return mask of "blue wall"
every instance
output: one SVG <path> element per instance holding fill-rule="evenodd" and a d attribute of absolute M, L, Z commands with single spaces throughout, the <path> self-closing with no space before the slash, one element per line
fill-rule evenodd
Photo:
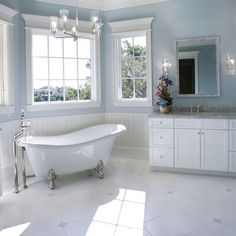
<path fill-rule="evenodd" d="M 222 62 L 228 51 L 236 56 L 236 46 L 235 42 L 236 38 L 236 16 L 235 12 L 236 6 L 236 0 L 173 0 L 167 2 L 117 10 L 108 11 L 104 13 L 106 22 L 154 16 L 155 20 L 152 26 L 152 45 L 153 79 L 153 86 L 157 83 L 157 79 L 161 72 L 161 64 L 163 57 L 168 57 L 172 64 L 170 76 L 176 82 L 176 56 L 175 39 L 208 36 L 220 36 L 220 50 L 221 60 Z M 224 73 L 221 65 L 221 96 L 218 98 L 174 98 L 174 106 L 185 106 L 196 105 L 197 101 L 202 105 L 218 107 L 227 106 L 232 107 L 236 107 L 236 76 L 229 76 Z M 116 108 L 112 106 L 112 89 L 111 59 L 110 61 L 111 53 L 111 44 L 110 29 L 106 29 L 105 32 L 106 39 L 103 43 L 103 47 L 107 49 L 104 53 L 105 63 L 104 68 L 105 72 L 104 74 L 106 81 L 106 112 L 133 111 L 144 112 L 150 109 L 146 108 L 137 108 L 133 109 L 125 108 Z M 177 91 L 174 87 L 173 92 Z"/>
<path fill-rule="evenodd" d="M 153 86 L 154 88 L 158 77 L 161 73 L 161 62 L 164 56 L 170 58 L 172 65 L 170 77 L 176 82 L 176 65 L 175 40 L 179 38 L 197 37 L 204 36 L 220 36 L 220 54 L 223 60 L 227 52 L 236 56 L 236 31 L 235 27 L 236 23 L 236 16 L 235 12 L 236 6 L 236 0 L 173 0 L 171 1 L 136 7 L 107 11 L 102 13 L 103 21 L 105 22 L 132 19 L 153 16 L 155 19 L 153 23 L 152 40 L 153 76 Z M 28 117 L 52 116 L 99 112 L 151 112 L 153 107 L 139 108 L 130 107 L 126 108 L 118 107 L 113 107 L 112 100 L 112 89 L 111 54 L 111 39 L 109 26 L 105 24 L 101 41 L 102 83 L 102 104 L 101 108 L 91 109 L 81 109 L 35 112 L 28 113 Z M 15 51 L 14 55 L 15 69 L 15 92 L 17 113 L 9 117 L 0 115 L 0 121 L 4 121 L 10 119 L 14 119 L 19 116 L 20 109 L 25 106 L 26 100 L 26 83 L 25 60 L 25 45 L 24 22 L 19 13 L 14 19 L 14 43 Z M 197 99 L 185 98 L 175 98 L 174 102 L 175 106 L 190 106 L 200 100 L 201 105 L 216 106 L 225 106 L 234 107 L 236 104 L 236 95 L 235 91 L 236 85 L 236 77 L 225 75 L 221 69 L 221 96 L 218 98 L 201 98 Z M 42 3 L 32 0 L 0 0 L 0 3 L 4 4 L 17 10 L 21 13 L 44 15 L 55 15 L 63 7 L 58 5 Z M 88 20 L 90 12 L 86 9 L 80 9 L 80 19 L 84 20 Z"/>

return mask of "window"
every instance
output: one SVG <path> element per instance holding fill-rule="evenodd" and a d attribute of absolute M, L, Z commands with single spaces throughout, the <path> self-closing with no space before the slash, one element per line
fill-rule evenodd
<path fill-rule="evenodd" d="M 113 64 L 114 86 L 114 106 L 152 106 L 152 89 L 151 66 L 151 37 L 150 26 L 153 18 L 145 18 L 136 20 L 109 23 L 112 29 L 113 45 Z"/>
<path fill-rule="evenodd" d="M 120 89 L 120 95 L 121 99 L 129 99 L 136 100 L 147 99 L 147 66 L 146 43 L 146 34 L 137 36 L 125 37 L 120 37 L 119 41 L 120 49 L 120 86 L 119 91 Z"/>
<path fill-rule="evenodd" d="M 94 99 L 94 95 L 93 91 L 94 87 L 94 64 L 93 45 L 94 41 L 89 39 L 80 39 L 76 41 L 70 38 L 58 39 L 52 36 L 34 33 L 32 36 L 32 62 L 33 94 L 33 103 L 46 103 L 65 102 L 91 100 Z"/>
<path fill-rule="evenodd" d="M 13 44 L 12 46 L 13 32 L 12 33 L 13 26 L 12 19 L 17 13 L 16 11 L 1 4 L 0 5 L 0 112 L 1 114 L 14 112 L 13 101 L 14 103 L 14 85 L 13 80 L 14 82 L 13 57 Z"/>
<path fill-rule="evenodd" d="M 89 39 L 89 34 L 85 32 L 90 32 L 90 23 L 83 21 L 80 26 L 83 37 L 75 41 L 71 38 L 54 38 L 50 33 L 48 26 L 49 18 L 45 16 L 29 15 L 23 14 L 26 30 L 26 62 L 27 84 L 27 110 L 32 111 L 58 109 L 84 108 L 93 107 L 99 107 L 101 103 L 100 67 L 100 40 Z"/>
<path fill-rule="evenodd" d="M 6 112 L 9 112 L 9 107 L 12 106 L 13 100 L 13 83 L 12 62 L 12 30 L 11 26 L 6 23 L 2 22 L 0 22 L 0 106 L 6 108 Z M 3 109 L 0 110 L 3 111 Z"/>

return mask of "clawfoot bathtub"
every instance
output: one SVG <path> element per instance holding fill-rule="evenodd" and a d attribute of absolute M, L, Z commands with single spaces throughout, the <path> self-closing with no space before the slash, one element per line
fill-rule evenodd
<path fill-rule="evenodd" d="M 53 190 L 55 187 L 55 182 L 57 175 L 62 175 L 91 169 L 95 168 L 98 174 L 99 178 L 103 178 L 104 174 L 103 169 L 107 162 L 110 155 L 115 138 L 124 131 L 127 130 L 125 126 L 118 124 L 102 124 L 104 125 L 99 125 L 62 135 L 54 136 L 31 136 L 23 138 L 19 141 L 18 145 L 24 148 L 26 152 L 34 173 L 38 177 L 47 177 L 50 183 L 49 186 Z"/>

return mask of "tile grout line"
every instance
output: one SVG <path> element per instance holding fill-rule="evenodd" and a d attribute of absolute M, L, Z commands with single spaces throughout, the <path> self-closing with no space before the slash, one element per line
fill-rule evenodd
<path fill-rule="evenodd" d="M 125 190 L 125 192 L 122 202 L 120 210 L 118 216 L 115 228 L 113 236 L 115 236 L 117 230 L 118 224 L 120 217 L 122 209 L 124 202 L 125 197 L 127 192 L 127 190 Z"/>
<path fill-rule="evenodd" d="M 164 216 L 171 214 L 172 212 L 174 213 L 179 211 L 182 210 L 186 209 L 195 205 L 201 202 L 206 201 L 204 200 L 200 200 L 200 201 L 190 204 L 184 207 L 182 207 L 178 209 L 172 210 L 162 214 L 163 215 L 157 216 L 159 217 L 154 217 L 146 221 L 145 222 L 145 223 L 149 223 L 149 222 L 157 219 Z"/>

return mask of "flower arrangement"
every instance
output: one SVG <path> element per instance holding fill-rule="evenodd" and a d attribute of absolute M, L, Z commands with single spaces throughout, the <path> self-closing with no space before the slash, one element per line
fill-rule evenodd
<path fill-rule="evenodd" d="M 170 95 L 170 86 L 172 86 L 174 85 L 172 81 L 173 80 L 168 79 L 168 77 L 164 75 L 163 75 L 159 78 L 158 83 L 156 89 L 156 93 L 155 95 L 159 98 L 157 102 L 157 105 L 159 105 L 163 107 L 171 106 L 173 102 L 173 98 Z"/>

